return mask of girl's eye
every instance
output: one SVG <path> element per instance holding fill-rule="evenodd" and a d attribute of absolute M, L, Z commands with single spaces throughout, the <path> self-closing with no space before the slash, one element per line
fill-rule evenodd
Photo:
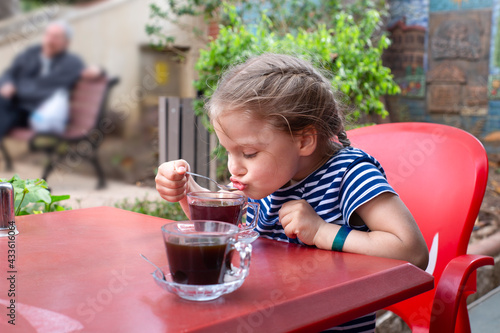
<path fill-rule="evenodd" d="M 256 153 L 248 154 L 243 154 L 243 157 L 247 159 L 249 159 L 253 158 L 257 155 L 257 151 Z"/>

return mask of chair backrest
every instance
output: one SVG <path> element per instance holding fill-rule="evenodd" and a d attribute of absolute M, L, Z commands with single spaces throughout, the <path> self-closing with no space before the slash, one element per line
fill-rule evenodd
<path fill-rule="evenodd" d="M 104 75 L 96 79 L 80 79 L 76 84 L 72 91 L 70 109 L 70 119 L 63 137 L 69 139 L 74 139 L 84 137 L 93 129 L 97 127 L 100 119 L 103 115 L 110 89 L 118 82 L 118 79 L 110 79 Z"/>
<path fill-rule="evenodd" d="M 427 271 L 433 275 L 437 284 L 444 269 L 451 259 L 466 253 L 471 232 L 485 192 L 488 174 L 488 165 L 487 156 L 483 146 L 477 139 L 468 133 L 459 129 L 443 125 L 424 123 L 392 123 L 361 128 L 349 131 L 348 136 L 353 146 L 362 149 L 379 160 L 385 171 L 389 182 L 412 213 L 423 235 L 430 250 L 430 259 Z M 390 310 L 398 314 L 411 326 L 424 326 L 428 327 L 434 294 L 434 290 L 392 306 Z"/>

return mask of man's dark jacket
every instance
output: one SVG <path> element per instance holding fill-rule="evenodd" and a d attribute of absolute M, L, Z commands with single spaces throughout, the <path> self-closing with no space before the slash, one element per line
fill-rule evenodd
<path fill-rule="evenodd" d="M 37 45 L 28 48 L 14 59 L 13 63 L 4 73 L 0 80 L 0 86 L 6 82 L 10 82 L 14 84 L 16 88 L 15 100 L 18 107 L 27 111 L 33 111 L 44 101 L 50 97 L 56 90 L 63 88 L 70 91 L 79 78 L 84 66 L 82 60 L 78 57 L 68 52 L 64 52 L 57 55 L 51 59 L 50 70 L 48 74 L 44 76 L 40 76 L 41 69 L 42 65 L 41 60 L 41 46 Z"/>

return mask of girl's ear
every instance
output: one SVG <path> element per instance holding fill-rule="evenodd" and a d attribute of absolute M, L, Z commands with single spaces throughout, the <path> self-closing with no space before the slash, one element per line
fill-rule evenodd
<path fill-rule="evenodd" d="M 318 141 L 317 138 L 318 138 L 317 131 L 313 126 L 310 126 L 301 131 L 301 132 L 298 136 L 297 140 L 299 145 L 300 156 L 308 156 L 314 153 L 316 149 Z"/>

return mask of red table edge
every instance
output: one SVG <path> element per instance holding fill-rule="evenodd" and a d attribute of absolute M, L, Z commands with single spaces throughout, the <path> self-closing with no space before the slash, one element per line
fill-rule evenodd
<path fill-rule="evenodd" d="M 395 295 L 383 298 L 377 304 L 379 305 L 374 305 L 374 303 L 368 303 L 362 307 L 345 314 L 337 315 L 335 316 L 342 317 L 342 322 L 340 322 L 336 319 L 332 318 L 328 318 L 323 321 L 316 322 L 312 324 L 290 332 L 310 332 L 314 330 L 318 332 L 347 322 L 363 316 L 383 309 L 391 305 L 416 296 L 434 289 L 434 277 L 426 272 L 431 277 L 428 281 L 424 283 L 411 288 L 407 289 L 408 293 L 413 293 L 414 295 L 410 298 L 398 295 Z M 409 263 L 406 264 L 420 269 Z"/>
<path fill-rule="evenodd" d="M 309 333 L 313 331 L 319 332 L 347 322 L 371 313 L 382 309 L 388 306 L 410 298 L 434 289 L 434 277 L 409 263 L 405 264 L 427 275 L 427 281 L 411 288 L 405 289 L 405 294 L 414 294 L 410 297 L 406 297 L 400 294 L 382 298 L 381 301 L 377 301 L 377 305 L 373 302 L 364 304 L 360 307 L 354 310 L 345 312 L 345 314 L 339 314 L 311 323 L 299 328 L 285 331 L 283 332 L 300 332 Z M 241 316 L 237 317 L 233 317 L 221 320 L 209 327 L 205 326 L 188 330 L 185 332 L 214 333 L 235 331 L 235 322 L 237 326 Z M 275 305 L 278 306 L 287 306 L 288 303 L 294 303 L 297 299 L 292 300 L 287 300 Z M 395 270 L 398 268 L 395 267 L 388 270 Z M 306 297 L 311 297 L 312 293 Z M 252 315 L 248 313 L 246 316 Z M 256 327 L 258 332 L 259 327 Z"/>

